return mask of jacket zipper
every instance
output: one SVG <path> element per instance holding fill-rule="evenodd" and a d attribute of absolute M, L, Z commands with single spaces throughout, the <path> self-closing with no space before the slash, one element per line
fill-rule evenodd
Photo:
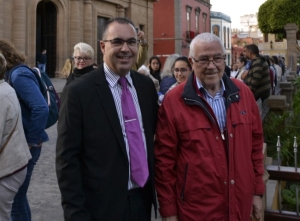
<path fill-rule="evenodd" d="M 181 198 L 183 204 L 184 202 L 184 192 L 186 183 L 188 168 L 188 164 L 186 164 L 184 176 L 184 180 L 182 189 L 181 194 Z"/>
<path fill-rule="evenodd" d="M 205 106 L 198 101 L 196 100 L 185 98 L 183 98 L 187 101 L 195 102 L 196 103 L 200 105 L 198 106 L 201 106 L 209 117 L 213 122 L 215 125 L 216 123 L 213 117 L 210 113 L 205 107 Z"/>
<path fill-rule="evenodd" d="M 227 162 L 228 170 L 228 182 L 230 179 L 230 154 L 229 141 L 230 140 L 226 139 L 227 151 L 227 160 L 228 164 Z M 228 199 L 229 211 L 230 211 L 231 200 L 230 195 L 230 185 L 228 185 L 228 196 L 227 194 Z M 227 97 L 227 101 L 226 104 L 228 104 L 231 100 L 231 98 L 230 97 L 236 94 L 239 94 L 236 92 L 231 94 Z M 227 125 L 226 123 L 226 129 L 227 133 L 226 134 L 228 138 L 228 134 Z M 227 106 L 226 109 L 227 111 Z M 228 216 L 230 217 L 229 214 Z M 230 212 L 229 213 L 230 215 Z"/>
<path fill-rule="evenodd" d="M 208 116 L 213 122 L 215 125 L 216 123 L 216 122 L 213 117 L 210 113 L 204 106 L 204 105 L 199 102 L 199 101 L 191 99 L 185 98 L 184 98 L 185 100 L 197 103 L 197 105 L 198 103 L 200 107 L 201 106 Z M 225 138 L 224 133 L 219 130 L 223 141 L 224 139 L 225 141 Z"/>

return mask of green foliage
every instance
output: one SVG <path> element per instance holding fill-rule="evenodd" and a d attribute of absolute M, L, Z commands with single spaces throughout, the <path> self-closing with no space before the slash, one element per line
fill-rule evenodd
<path fill-rule="evenodd" d="M 298 202 L 300 202 L 300 184 L 293 183 L 286 185 L 286 189 L 284 189 L 281 191 L 283 200 L 283 204 L 285 208 L 283 209 L 290 211 L 295 211 L 297 198 L 296 195 L 296 187 L 298 184 Z"/>
<path fill-rule="evenodd" d="M 285 33 L 284 26 L 288 23 L 295 23 L 300 29 L 300 1 L 298 0 L 268 0 L 260 6 L 258 13 L 258 25 L 260 29 L 263 33 Z"/>
<path fill-rule="evenodd" d="M 265 142 L 267 143 L 270 148 L 268 148 L 268 155 L 277 160 L 277 150 L 276 146 L 277 142 L 277 136 L 280 136 L 281 148 L 281 154 L 282 166 L 294 166 L 294 151 L 293 153 L 294 136 L 298 136 L 298 141 L 300 141 L 299 137 L 300 133 L 300 90 L 297 90 L 293 98 L 293 102 L 292 111 L 286 111 L 281 115 L 276 114 L 272 112 L 268 113 L 266 117 L 263 125 L 264 129 Z M 300 77 L 297 77 L 294 86 L 300 89 Z M 300 153 L 297 156 L 298 167 L 300 167 Z"/>

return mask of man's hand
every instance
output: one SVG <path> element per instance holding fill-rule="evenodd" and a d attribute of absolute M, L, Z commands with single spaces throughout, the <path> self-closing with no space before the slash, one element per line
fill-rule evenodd
<path fill-rule="evenodd" d="M 137 34 L 138 39 L 142 41 L 146 40 L 145 39 L 144 35 L 145 35 L 143 31 L 139 30 Z"/>
<path fill-rule="evenodd" d="M 178 221 L 178 220 L 177 216 L 172 216 L 170 217 L 164 217 L 163 216 L 162 221 Z"/>
<path fill-rule="evenodd" d="M 262 198 L 259 196 L 254 195 L 253 198 L 253 209 L 252 213 L 254 218 L 259 221 L 261 219 L 262 207 Z"/>
<path fill-rule="evenodd" d="M 148 45 L 147 44 L 147 41 L 146 41 L 144 32 L 140 30 L 139 31 L 137 34 L 138 39 L 141 41 L 141 45 L 144 46 Z"/>

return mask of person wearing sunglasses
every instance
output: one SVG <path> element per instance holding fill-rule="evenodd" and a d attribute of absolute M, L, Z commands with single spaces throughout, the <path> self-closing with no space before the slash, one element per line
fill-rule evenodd
<path fill-rule="evenodd" d="M 249 220 L 251 215 L 255 216 L 256 220 L 260 220 L 262 207 L 262 197 L 265 191 L 265 185 L 263 179 L 264 170 L 263 159 L 263 130 L 259 110 L 251 90 L 242 82 L 225 74 L 225 62 L 226 52 L 224 46 L 219 37 L 211 33 L 201 33 L 194 38 L 190 45 L 189 60 L 193 70 L 185 82 L 181 83 L 173 89 L 167 93 L 159 109 L 155 140 L 155 175 L 156 187 L 159 204 L 159 210 L 163 221 L 214 220 L 233 221 L 240 221 Z"/>
<path fill-rule="evenodd" d="M 92 47 L 88 44 L 81 42 L 74 46 L 74 51 L 73 55 L 74 61 L 74 70 L 67 78 L 66 86 L 78 78 L 82 77 L 83 75 L 92 71 L 96 68 L 98 67 L 94 62 L 94 51 Z"/>

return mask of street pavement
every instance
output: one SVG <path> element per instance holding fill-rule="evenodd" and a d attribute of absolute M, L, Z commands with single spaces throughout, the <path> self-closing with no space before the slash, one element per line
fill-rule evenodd
<path fill-rule="evenodd" d="M 61 205 L 61 199 L 60 192 L 58 187 L 56 175 L 55 170 L 55 151 L 57 135 L 57 126 L 56 124 L 46 130 L 49 137 L 49 141 L 44 143 L 42 149 L 41 155 L 34 169 L 30 185 L 27 194 L 32 214 L 32 221 L 63 221 L 63 213 Z M 58 94 L 62 92 L 66 79 L 52 78 L 51 80 Z M 155 221 L 154 214 L 152 220 Z"/>

